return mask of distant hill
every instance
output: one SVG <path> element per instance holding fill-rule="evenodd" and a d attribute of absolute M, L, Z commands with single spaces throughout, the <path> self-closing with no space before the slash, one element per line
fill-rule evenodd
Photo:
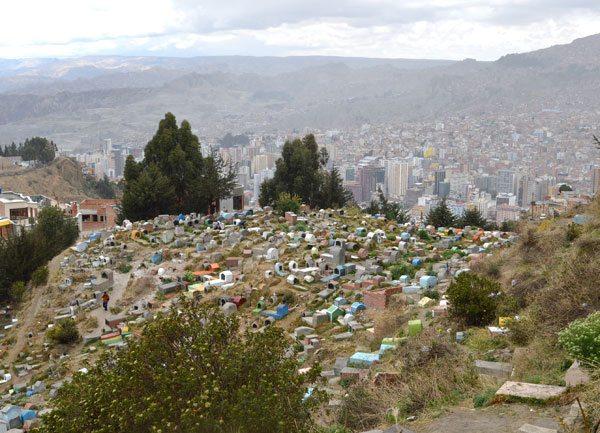
<path fill-rule="evenodd" d="M 17 171 L 0 172 L 0 187 L 5 191 L 9 190 L 29 195 L 39 194 L 64 202 L 75 200 L 80 200 L 89 197 L 95 198 L 97 196 L 89 179 L 82 172 L 80 164 L 69 158 L 59 157 L 49 165 L 44 167 L 24 169 Z"/>
<path fill-rule="evenodd" d="M 600 34 L 572 41 L 574 42 L 527 53 L 506 55 L 494 62 L 348 58 L 336 57 L 206 57 L 184 58 L 134 57 L 89 57 L 69 59 L 0 60 L 0 137 L 7 142 L 34 135 L 48 136 L 60 144 L 75 147 L 103 136 L 126 142 L 143 143 L 151 136 L 157 120 L 167 111 L 171 111 L 179 118 L 186 118 L 198 127 L 198 134 L 221 138 L 227 132 L 263 132 L 306 128 L 338 128 L 394 120 L 432 119 L 450 115 L 494 115 L 515 112 L 535 112 L 548 108 L 567 110 L 600 110 Z"/>

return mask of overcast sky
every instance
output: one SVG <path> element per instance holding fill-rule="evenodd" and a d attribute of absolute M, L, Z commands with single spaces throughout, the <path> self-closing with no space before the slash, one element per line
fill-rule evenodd
<path fill-rule="evenodd" d="M 0 17 L 0 58 L 55 57 L 101 54 L 190 56 L 201 55 L 329 55 L 379 57 L 461 59 L 469 57 L 484 60 L 493 60 L 507 53 L 529 51 L 600 32 L 600 0 L 248 0 L 4 0 Z"/>

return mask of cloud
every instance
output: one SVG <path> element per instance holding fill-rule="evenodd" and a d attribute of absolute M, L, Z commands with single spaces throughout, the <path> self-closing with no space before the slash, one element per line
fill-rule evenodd
<path fill-rule="evenodd" d="M 91 54 L 213 55 L 224 54 L 273 55 L 313 54 L 382 57 L 443 58 L 459 59 L 467 57 L 494 59 L 508 52 L 527 51 L 570 40 L 597 32 L 600 19 L 600 2 L 595 0 L 285 0 L 90 0 L 41 2 L 37 0 L 23 0 L 3 5 L 5 19 L 0 27 L 0 57 L 40 57 Z"/>

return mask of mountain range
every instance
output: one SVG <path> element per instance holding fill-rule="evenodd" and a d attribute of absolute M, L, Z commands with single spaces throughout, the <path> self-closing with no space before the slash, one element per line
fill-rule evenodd
<path fill-rule="evenodd" d="M 59 59 L 0 59 L 0 143 L 23 140 L 32 135 L 46 135 L 64 148 L 88 148 L 106 137 L 123 143 L 144 144 L 152 134 L 160 117 L 169 110 L 180 119 L 187 118 L 200 136 L 219 137 L 225 133 L 286 131 L 305 128 L 346 128 L 366 123 L 431 120 L 451 115 L 478 116 L 482 117 L 520 113 L 534 113 L 545 109 L 594 112 L 600 108 L 600 34 L 532 52 L 506 55 L 493 62 L 482 62 L 471 59 L 461 61 L 327 57 L 256 57 L 234 56 L 182 58 L 105 56 Z"/>

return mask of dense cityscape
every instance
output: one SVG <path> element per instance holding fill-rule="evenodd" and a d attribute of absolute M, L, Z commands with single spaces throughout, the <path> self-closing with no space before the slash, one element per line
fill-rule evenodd
<path fill-rule="evenodd" d="M 221 145 L 222 140 L 212 137 L 200 138 L 204 154 L 217 150 L 225 160 L 237 165 L 239 183 L 244 189 L 246 203 L 257 206 L 260 184 L 272 176 L 284 141 L 306 133 L 314 133 L 318 143 L 326 148 L 329 154 L 328 167 L 336 166 L 342 174 L 345 186 L 351 191 L 356 202 L 365 205 L 377 197 L 380 190 L 391 200 L 400 202 L 416 220 L 422 219 L 442 199 L 446 199 L 453 212 L 459 218 L 467 208 L 476 208 L 488 219 L 499 223 L 527 218 L 543 218 L 585 202 L 598 191 L 600 184 L 599 152 L 592 137 L 598 132 L 594 114 L 568 113 L 548 109 L 534 114 L 487 118 L 450 118 L 434 122 L 375 125 L 365 124 L 355 130 L 347 131 L 338 130 L 322 131 L 307 129 L 293 133 L 261 135 L 252 134 L 236 136 L 240 141 Z M 106 175 L 115 181 L 122 177 L 125 157 L 130 154 L 140 161 L 143 157 L 143 144 L 120 146 L 106 138 L 102 144 L 102 150 L 95 153 L 72 154 L 99 178 Z"/>

